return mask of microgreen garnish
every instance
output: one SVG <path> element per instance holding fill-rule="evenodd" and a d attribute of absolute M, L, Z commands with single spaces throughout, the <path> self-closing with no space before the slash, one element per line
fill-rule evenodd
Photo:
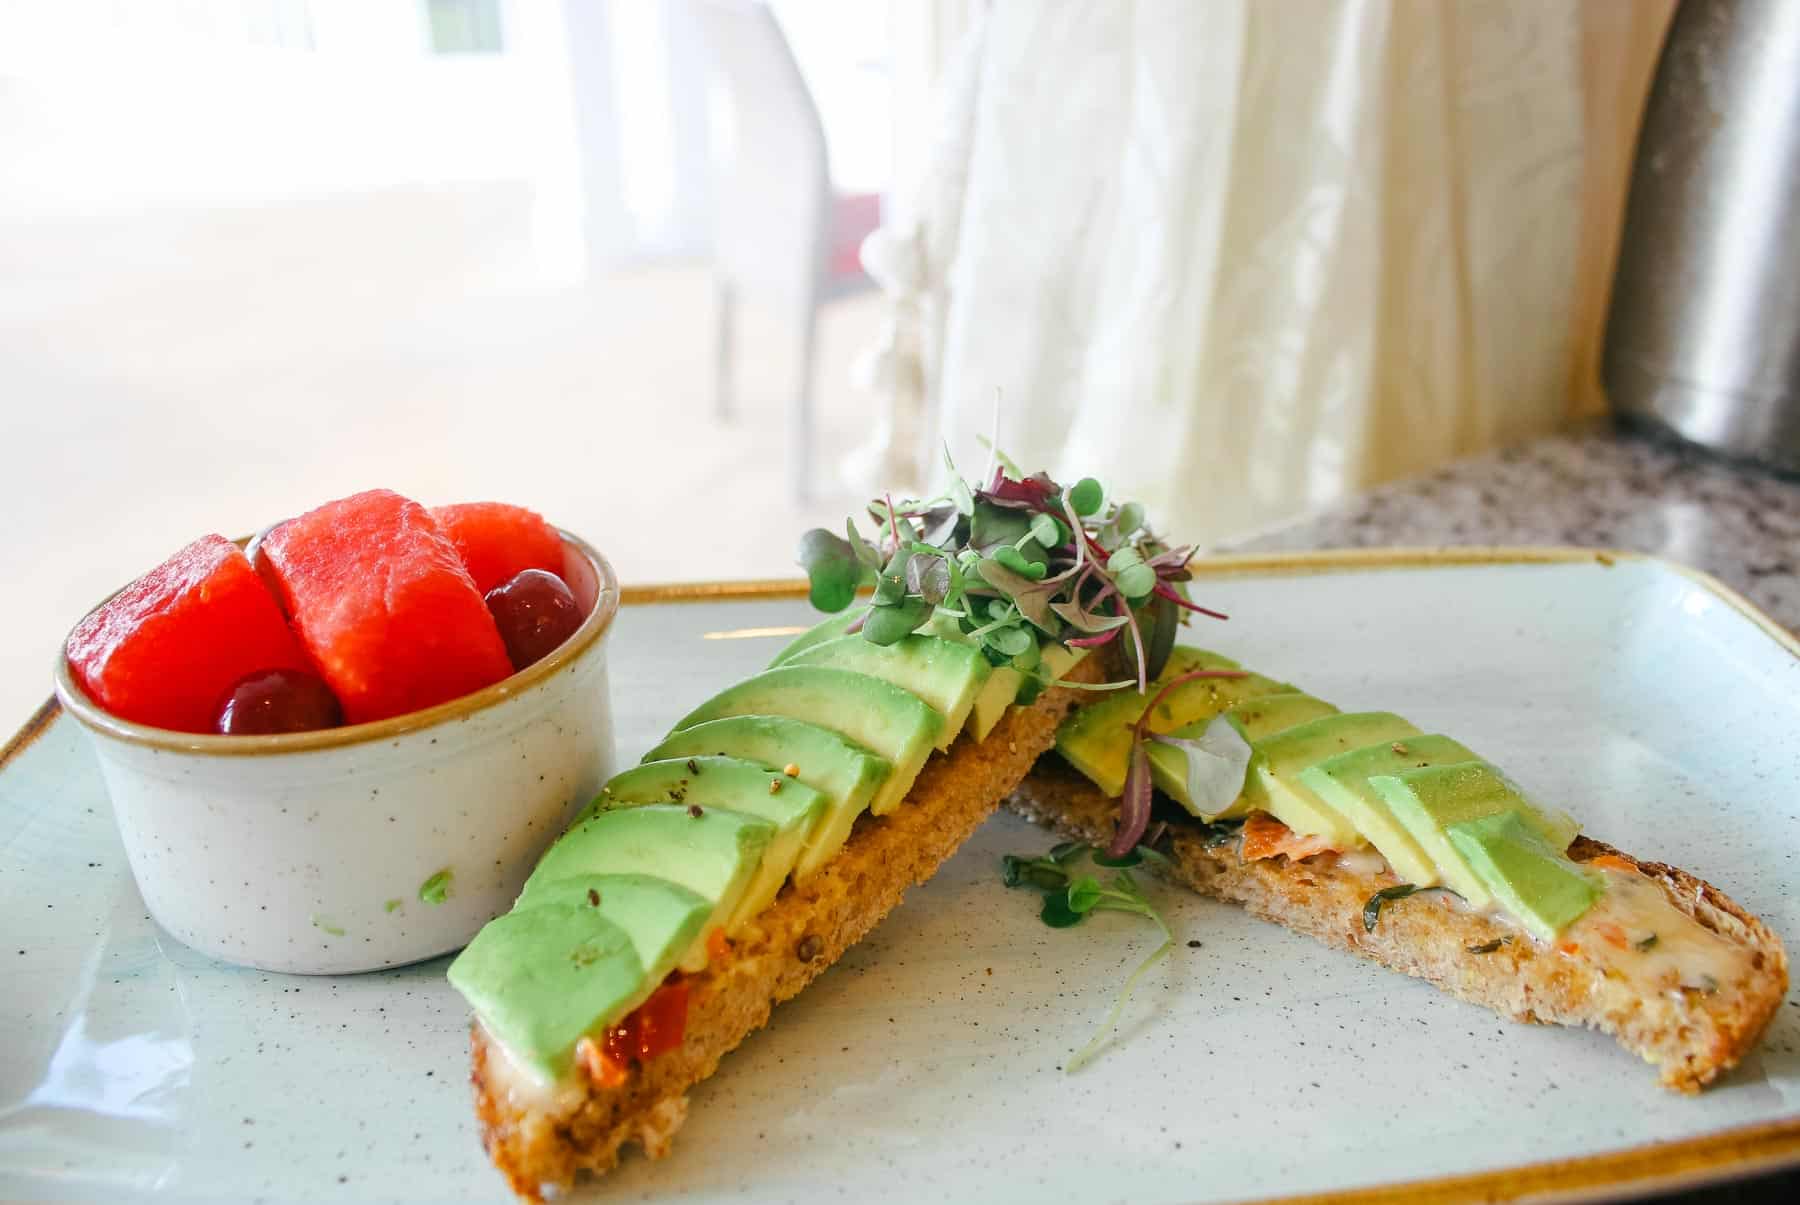
<path fill-rule="evenodd" d="M 1419 892 L 1442 892 L 1452 895 L 1459 894 L 1447 887 L 1439 886 L 1420 887 L 1407 882 L 1376 891 L 1364 905 L 1362 916 L 1365 932 L 1373 932 L 1378 922 L 1384 904 L 1406 898 Z"/>
<path fill-rule="evenodd" d="M 1646 952 L 1655 947 L 1659 942 L 1658 934 L 1652 933 L 1634 943 L 1635 949 L 1641 952 Z"/>
<path fill-rule="evenodd" d="M 1067 490 L 1043 473 L 1024 476 L 1003 457 L 984 488 L 970 488 L 945 457 L 951 484 L 935 497 L 913 500 L 876 499 L 866 509 L 876 532 L 872 543 L 848 520 L 843 537 L 824 529 L 809 530 L 800 541 L 799 558 L 808 575 L 811 601 L 819 610 L 840 611 L 850 606 L 860 588 L 872 588 L 871 606 L 856 631 L 875 644 L 891 644 L 932 622 L 954 623 L 996 665 L 1009 664 L 1041 686 L 1049 684 L 1039 666 L 1041 644 L 1053 640 L 1075 648 L 1098 647 L 1120 640 L 1140 692 L 1165 666 L 1184 611 L 1226 618 L 1186 599 L 1192 546 L 1168 546 L 1146 527 L 1141 505 L 1108 502 L 1098 482 L 1086 477 Z"/>
<path fill-rule="evenodd" d="M 1007 887 L 1029 886 L 1045 894 L 1039 918 L 1051 928 L 1073 927 L 1095 911 L 1122 911 L 1151 919 L 1163 936 L 1163 942 L 1139 964 L 1121 985 L 1112 1007 L 1087 1043 L 1064 1065 L 1066 1074 L 1077 1071 L 1094 1057 L 1114 1028 L 1138 981 L 1173 948 L 1175 938 L 1164 918 L 1150 902 L 1128 869 L 1148 860 L 1167 862 L 1161 853 L 1141 845 L 1117 857 L 1097 852 L 1084 842 L 1066 842 L 1053 847 L 1048 855 L 1032 858 L 1009 855 L 1002 858 L 1002 879 Z M 1092 874 L 1079 874 L 1076 864 L 1085 853 L 1096 866 L 1116 871 L 1105 883 Z"/>

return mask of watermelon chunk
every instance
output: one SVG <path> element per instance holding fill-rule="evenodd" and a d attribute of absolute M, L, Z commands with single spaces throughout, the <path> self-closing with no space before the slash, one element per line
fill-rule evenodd
<path fill-rule="evenodd" d="M 246 674 L 269 669 L 310 669 L 310 663 L 265 585 L 241 550 L 215 533 L 194 541 L 82 620 L 68 639 L 65 651 L 77 682 L 98 705 L 119 718 L 166 729 L 190 732 L 212 732 L 216 711 L 233 685 Z"/>
<path fill-rule="evenodd" d="M 561 577 L 563 573 L 563 543 L 555 530 L 538 514 L 526 508 L 495 502 L 475 502 L 433 508 L 432 512 L 453 544 L 483 596 L 526 569 L 539 569 Z"/>
<path fill-rule="evenodd" d="M 260 545 L 300 638 L 318 671 L 339 698 L 347 723 L 369 722 L 428 707 L 464 695 L 510 675 L 513 670 L 493 617 L 449 539 L 427 509 L 388 490 L 372 490 L 327 504 L 275 527 Z"/>

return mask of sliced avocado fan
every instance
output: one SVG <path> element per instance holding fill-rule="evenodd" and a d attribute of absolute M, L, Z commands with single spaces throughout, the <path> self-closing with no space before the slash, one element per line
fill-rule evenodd
<path fill-rule="evenodd" d="M 756 915 L 771 903 L 801 858 L 810 840 L 830 811 L 829 798 L 775 769 L 734 757 L 704 756 L 642 763 L 610 779 L 591 806 L 598 812 L 656 803 L 675 803 L 686 807 L 691 814 L 718 807 L 767 820 L 776 828 L 733 919 L 733 926 Z"/>
<path fill-rule="evenodd" d="M 935 746 L 946 750 L 963 729 L 977 697 L 992 670 L 987 658 L 974 646 L 937 637 L 913 635 L 883 647 L 853 634 L 814 644 L 790 656 L 783 664 L 832 666 L 878 677 L 912 693 L 945 717 Z"/>
<path fill-rule="evenodd" d="M 1222 714 L 1251 743 L 1251 757 L 1242 794 L 1225 812 L 1203 815 L 1186 796 L 1186 762 L 1180 750 L 1153 742 L 1148 750 L 1154 786 L 1206 822 L 1264 810 L 1301 836 L 1320 836 L 1340 850 L 1370 842 L 1402 881 L 1417 886 L 1445 885 L 1477 909 L 1498 903 L 1538 938 L 1558 932 L 1590 907 L 1605 882 L 1574 865 L 1564 854 L 1579 829 L 1568 814 L 1539 807 L 1500 771 L 1448 736 L 1423 734 L 1410 721 L 1388 712 L 1339 713 L 1330 705 L 1256 674 L 1234 679 L 1203 679 L 1174 688 L 1150 720 L 1152 730 L 1190 739 L 1200 737 L 1214 718 Z M 1133 690 L 1091 701 L 1062 725 L 1057 738 L 1058 753 L 1111 797 L 1122 793 L 1133 732 L 1148 700 Z M 1158 684 L 1196 669 L 1235 669 L 1234 661 L 1200 649 L 1177 648 Z"/>
<path fill-rule="evenodd" d="M 739 908 L 761 864 L 764 852 L 775 836 L 776 826 L 767 820 L 722 808 L 707 809 L 697 817 L 681 804 L 652 804 L 596 813 L 570 828 L 545 855 L 527 881 L 515 909 L 526 909 L 560 880 L 599 874 L 644 873 L 673 882 L 702 896 L 711 906 L 705 928 L 721 927 L 729 934 L 740 919 Z M 695 972 L 705 966 L 704 947 L 684 958 L 682 969 Z"/>
<path fill-rule="evenodd" d="M 673 733 L 644 757 L 645 762 L 713 755 L 737 757 L 763 765 L 797 770 L 797 781 L 827 797 L 830 811 L 811 836 L 794 870 L 797 878 L 805 879 L 836 854 L 890 773 L 888 761 L 822 726 L 785 716 L 741 715 L 706 721 Z"/>
<path fill-rule="evenodd" d="M 887 759 L 891 772 L 871 802 L 870 809 L 877 816 L 892 811 L 907 794 L 944 727 L 944 717 L 914 694 L 880 678 L 835 667 L 808 665 L 782 665 L 744 680 L 709 699 L 675 725 L 677 732 L 711 720 L 736 715 L 786 715 L 823 726 Z"/>
<path fill-rule="evenodd" d="M 1163 671 L 1143 695 L 1129 688 L 1103 694 L 1077 711 L 1058 729 L 1056 750 L 1072 765 L 1113 798 L 1122 794 L 1131 747 L 1131 730 L 1161 687 L 1183 674 L 1205 669 L 1238 670 L 1238 663 L 1214 652 L 1177 646 Z M 1239 702 L 1262 695 L 1293 691 L 1291 687 L 1250 672 L 1239 678 L 1198 679 L 1175 688 L 1159 705 L 1149 727 L 1158 732 L 1167 732 L 1211 719 Z"/>

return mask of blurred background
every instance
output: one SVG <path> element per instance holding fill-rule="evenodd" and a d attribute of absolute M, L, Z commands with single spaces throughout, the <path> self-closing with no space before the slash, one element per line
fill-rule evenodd
<path fill-rule="evenodd" d="M 206 530 L 239 535 L 333 497 L 382 485 L 431 503 L 494 498 L 528 505 L 601 545 L 628 582 L 790 575 L 795 537 L 883 489 L 930 488 L 945 446 L 973 473 L 989 433 L 1026 466 L 1102 477 L 1186 540 L 1219 541 L 1328 503 L 1348 491 L 1543 430 L 1600 405 L 1591 372 L 1635 122 L 1669 5 L 1585 0 L 1172 1 L 1131 6 L 918 0 L 0 0 L 0 578 L 9 584 L 0 651 L 0 727 L 9 730 L 44 696 L 56 644 L 87 606 Z"/>

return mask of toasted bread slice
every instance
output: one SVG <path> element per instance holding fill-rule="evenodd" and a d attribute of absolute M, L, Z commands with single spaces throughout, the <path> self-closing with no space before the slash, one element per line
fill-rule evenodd
<path fill-rule="evenodd" d="M 908 888 L 929 878 L 981 825 L 1052 743 L 1058 725 L 1077 699 L 1075 690 L 1051 688 L 1030 705 L 1011 709 L 982 742 L 965 735 L 946 753 L 930 758 L 902 805 L 885 817 L 861 816 L 842 850 L 803 884 L 789 883 L 744 937 L 689 983 L 689 1013 L 682 1046 L 631 1068 L 623 1083 L 607 1089 L 580 1075 L 551 1090 L 540 1090 L 518 1074 L 477 1024 L 473 1027 L 471 1077 L 485 1148 L 516 1193 L 533 1201 L 570 1186 L 580 1172 L 604 1172 L 616 1164 L 624 1147 L 635 1144 L 651 1157 L 663 1156 L 687 1114 L 687 1089 L 714 1072 L 722 1056 L 767 1022 L 774 1005 L 795 995 L 896 906 Z M 1096 680 L 1099 665 L 1083 662 L 1069 674 L 1075 680 Z"/>
<path fill-rule="evenodd" d="M 1172 822 L 1165 847 L 1172 861 L 1163 875 L 1203 895 L 1243 905 L 1253 914 L 1415 977 L 1515 1020 L 1595 1028 L 1659 1068 L 1664 1086 L 1695 1093 L 1739 1062 L 1755 1043 L 1784 999 L 1789 978 L 1783 945 L 1769 928 L 1711 885 L 1673 867 L 1633 859 L 1596 840 L 1578 836 L 1568 851 L 1572 859 L 1643 877 L 1676 911 L 1725 943 L 1715 964 L 1732 971 L 1691 987 L 1679 979 L 1649 989 L 1579 942 L 1537 943 L 1516 926 L 1461 908 L 1442 895 L 1419 894 L 1384 906 L 1372 930 L 1364 926 L 1364 906 L 1375 893 L 1398 882 L 1392 874 L 1328 853 L 1291 861 L 1285 856 L 1245 862 L 1235 840 L 1223 841 L 1197 823 Z M 1043 758 L 1008 801 L 1012 809 L 1069 837 L 1104 844 L 1113 834 L 1119 805 L 1053 754 Z"/>

